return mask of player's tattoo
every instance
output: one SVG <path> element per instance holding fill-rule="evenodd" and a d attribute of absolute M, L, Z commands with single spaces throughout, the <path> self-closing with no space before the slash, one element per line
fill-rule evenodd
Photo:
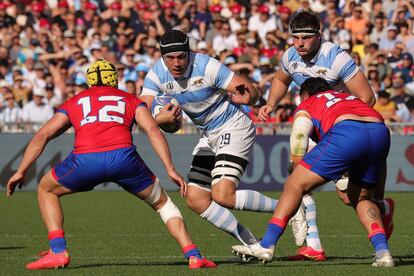
<path fill-rule="evenodd" d="M 367 211 L 368 218 L 369 217 L 373 219 L 375 219 L 379 218 L 379 214 L 376 209 L 377 208 L 372 208 L 374 207 L 370 208 Z"/>
<path fill-rule="evenodd" d="M 241 84 L 237 86 L 236 85 L 236 90 L 242 95 L 244 95 L 246 92 L 250 94 L 250 91 L 248 87 L 247 88 L 245 84 Z"/>

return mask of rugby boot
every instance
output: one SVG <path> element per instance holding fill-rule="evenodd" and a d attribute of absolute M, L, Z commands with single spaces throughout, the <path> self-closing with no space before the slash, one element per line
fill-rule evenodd
<path fill-rule="evenodd" d="M 274 252 L 274 246 L 273 246 L 269 248 L 265 248 L 260 245 L 260 242 L 257 243 L 246 246 L 247 245 L 238 245 L 232 246 L 232 253 L 243 258 L 250 257 L 248 256 L 254 257 L 261 261 L 265 264 L 272 261 L 273 260 Z"/>
<path fill-rule="evenodd" d="M 321 261 L 325 261 L 326 259 L 326 257 L 323 249 L 319 251 L 320 250 L 316 250 L 309 246 L 303 246 L 297 250 L 297 255 L 288 257 L 288 260 L 297 261 L 306 260 Z"/>
<path fill-rule="evenodd" d="M 389 212 L 383 216 L 383 223 L 385 232 L 387 239 L 387 240 L 391 237 L 393 230 L 394 227 L 393 222 L 393 218 L 395 203 L 392 198 L 385 198 L 384 201 L 386 201 L 389 205 Z"/>
<path fill-rule="evenodd" d="M 375 260 L 372 266 L 379 267 L 394 267 L 395 265 L 393 258 L 390 253 L 386 252 L 388 253 L 384 253 L 384 255 L 380 258 L 375 257 Z"/>
<path fill-rule="evenodd" d="M 217 266 L 214 262 L 203 257 L 200 259 L 194 256 L 191 256 L 189 259 L 189 267 L 190 269 L 209 268 L 216 268 Z"/>
<path fill-rule="evenodd" d="M 26 265 L 26 268 L 32 270 L 46 269 L 57 268 L 64 268 L 69 265 L 70 261 L 70 258 L 67 251 L 66 250 L 60 253 L 54 253 L 50 250 L 48 251 L 44 251 L 39 254 L 40 258 L 36 261 L 30 263 Z"/>

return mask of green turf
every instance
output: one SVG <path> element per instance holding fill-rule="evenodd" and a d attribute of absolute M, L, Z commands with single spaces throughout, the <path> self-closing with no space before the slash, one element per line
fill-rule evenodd
<path fill-rule="evenodd" d="M 170 194 L 182 211 L 194 241 L 201 249 L 203 253 L 218 263 L 219 267 L 215 270 L 189 271 L 178 246 L 169 236 L 158 215 L 143 203 L 125 192 L 91 192 L 63 197 L 62 202 L 65 213 L 65 228 L 67 240 L 72 259 L 71 265 L 67 269 L 36 272 L 26 271 L 24 267 L 26 263 L 34 260 L 37 253 L 47 247 L 47 236 L 38 212 L 35 193 L 27 192 L 17 192 L 13 198 L 1 198 L 0 203 L 0 275 L 48 274 L 95 275 L 175 275 L 179 273 L 194 274 L 231 275 L 365 275 L 408 275 L 414 272 L 414 222 L 412 214 L 412 193 L 390 193 L 396 202 L 395 223 L 396 227 L 390 243 L 393 254 L 397 261 L 398 267 L 387 269 L 371 267 L 373 250 L 355 216 L 352 209 L 341 204 L 334 193 L 316 193 L 318 207 L 318 220 L 322 241 L 329 259 L 322 263 L 308 262 L 292 262 L 282 261 L 280 257 L 292 254 L 296 248 L 289 228 L 277 247 L 276 259 L 265 267 L 262 263 L 239 264 L 236 258 L 231 255 L 231 246 L 238 243 L 231 237 L 215 228 L 191 212 L 176 192 Z M 270 214 L 263 214 L 247 212 L 235 212 L 237 218 L 259 235 L 263 234 Z M 276 193 L 268 193 L 271 197 L 276 197 Z"/>

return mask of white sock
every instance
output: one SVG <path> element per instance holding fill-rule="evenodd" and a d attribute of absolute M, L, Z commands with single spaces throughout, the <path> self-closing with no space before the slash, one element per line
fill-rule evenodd
<path fill-rule="evenodd" d="M 225 208 L 213 201 L 212 201 L 211 205 L 200 215 L 202 217 L 217 227 L 233 236 L 245 245 L 253 244 L 259 240 L 251 233 L 249 229 L 240 224 L 235 217 L 229 210 Z"/>
<path fill-rule="evenodd" d="M 321 251 L 322 249 L 317 226 L 316 221 L 316 206 L 315 201 L 312 196 L 308 195 L 305 195 L 302 200 L 304 204 L 305 208 L 305 215 L 308 227 L 308 232 L 306 237 L 306 241 L 307 245 L 312 247 L 313 249 Z"/>
<path fill-rule="evenodd" d="M 275 209 L 277 204 L 277 200 L 275 200 L 263 194 L 256 191 L 250 190 L 237 190 L 236 193 L 236 200 L 234 209 L 239 210 L 244 210 L 264 212 L 269 212 L 273 213 Z"/>

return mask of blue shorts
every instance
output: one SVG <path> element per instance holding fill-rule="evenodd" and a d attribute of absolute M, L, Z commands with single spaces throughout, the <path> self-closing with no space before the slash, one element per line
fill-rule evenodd
<path fill-rule="evenodd" d="M 139 155 L 134 147 L 128 147 L 105 152 L 78 154 L 70 153 L 67 158 L 52 168 L 52 173 L 55 179 L 63 186 L 74 192 L 87 191 L 91 190 L 96 186 L 102 183 L 108 182 L 112 182 L 116 183 L 126 190 L 132 193 L 137 193 L 143 190 L 153 184 L 156 178 L 150 169 L 146 165 Z"/>
<path fill-rule="evenodd" d="M 304 166 L 327 180 L 338 180 L 348 170 L 350 181 L 364 188 L 371 188 L 375 187 L 379 172 L 385 164 L 390 147 L 390 133 L 387 127 L 382 123 L 374 123 L 346 120 L 340 122 L 331 128 L 323 139 L 308 153 L 300 163 Z"/>

